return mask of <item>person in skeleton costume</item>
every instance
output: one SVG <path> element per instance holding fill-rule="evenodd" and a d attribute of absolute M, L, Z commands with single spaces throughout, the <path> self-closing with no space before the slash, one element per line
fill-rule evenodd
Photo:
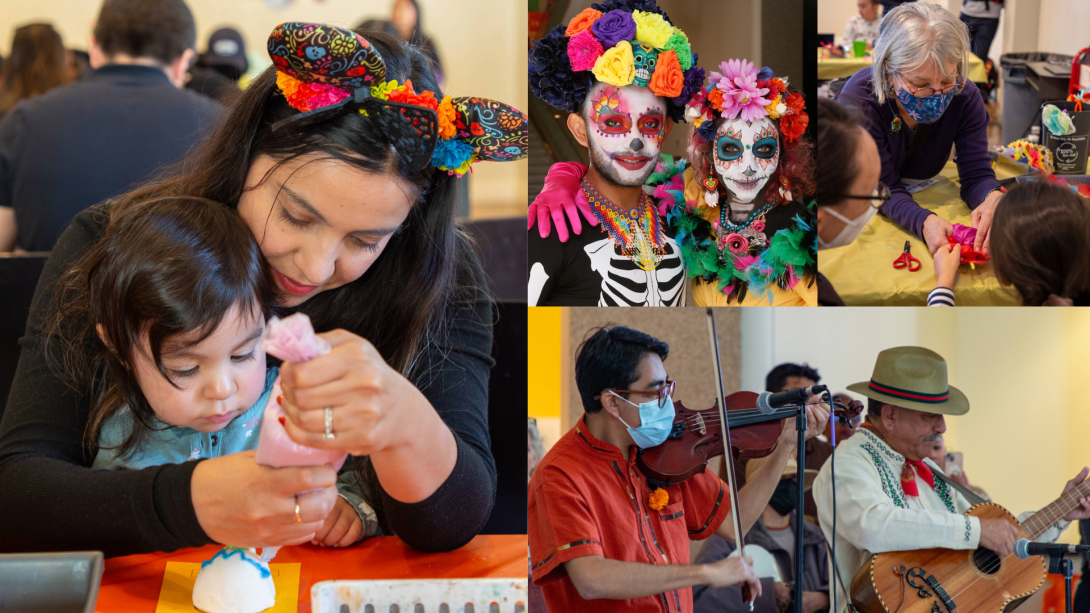
<path fill-rule="evenodd" d="M 712 72 L 708 84 L 693 96 L 686 109 L 686 118 L 691 122 L 689 160 L 676 160 L 664 155 L 644 186 L 656 197 L 677 244 L 688 276 L 692 279 L 692 303 L 703 306 L 816 306 L 816 222 L 813 204 L 804 204 L 801 199 L 814 193 L 812 144 L 801 136 L 809 122 L 802 94 L 788 91 L 786 79 L 776 78 L 768 67 L 759 70 L 744 59 L 720 63 L 720 72 Z M 536 199 L 530 218 L 545 233 L 550 217 L 561 227 L 564 217 L 583 207 L 579 199 L 564 195 L 574 191 L 571 178 L 552 171 L 546 185 L 555 188 Z"/>
<path fill-rule="evenodd" d="M 684 306 L 687 290 L 681 251 L 655 202 L 644 187 L 659 159 L 661 146 L 674 121 L 683 121 L 686 106 L 705 78 L 683 32 L 674 26 L 653 0 L 608 0 L 595 4 L 536 43 L 529 60 L 530 87 L 534 94 L 549 104 L 570 113 L 567 124 L 578 142 L 589 149 L 590 169 L 574 161 L 555 165 L 550 173 L 576 180 L 570 192 L 580 200 L 588 220 L 599 228 L 568 241 L 566 232 L 551 238 L 530 232 L 528 251 L 528 295 L 530 306 Z"/>

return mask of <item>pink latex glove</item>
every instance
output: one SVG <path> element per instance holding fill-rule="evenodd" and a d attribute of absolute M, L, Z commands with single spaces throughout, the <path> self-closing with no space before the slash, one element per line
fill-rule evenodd
<path fill-rule="evenodd" d="M 283 424 L 286 414 L 281 406 L 282 399 L 281 380 L 278 376 L 264 411 L 256 457 L 259 464 L 277 467 L 331 464 L 335 470 L 339 470 L 346 460 L 348 453 L 342 450 L 321 450 L 299 445 L 290 439 Z M 302 362 L 330 352 L 331 348 L 328 343 L 316 336 L 308 317 L 302 313 L 297 313 L 282 320 L 273 317 L 267 327 L 263 345 L 266 353 L 290 363 Z"/>
<path fill-rule="evenodd" d="M 552 165 L 546 177 L 543 188 L 528 209 L 528 231 L 533 228 L 536 220 L 541 238 L 549 237 L 552 224 L 556 225 L 558 239 L 566 243 L 569 237 L 565 213 L 575 234 L 581 234 L 582 227 L 579 214 L 583 214 L 590 226 L 596 226 L 598 222 L 580 187 L 580 183 L 587 170 L 586 166 L 578 162 L 563 162 Z"/>

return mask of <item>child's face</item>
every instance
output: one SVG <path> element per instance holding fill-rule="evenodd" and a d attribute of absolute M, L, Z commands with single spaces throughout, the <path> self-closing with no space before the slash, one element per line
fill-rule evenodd
<path fill-rule="evenodd" d="M 158 419 L 170 425 L 209 433 L 221 431 L 233 419 L 251 408 L 263 392 L 266 372 L 265 354 L 260 342 L 265 323 L 262 313 L 243 313 L 237 304 L 222 320 L 212 334 L 196 345 L 187 343 L 187 336 L 170 339 L 163 344 L 161 356 L 163 367 L 178 388 L 173 387 L 156 369 L 146 334 L 142 340 L 141 353 L 135 356 L 135 374 L 140 387 Z"/>

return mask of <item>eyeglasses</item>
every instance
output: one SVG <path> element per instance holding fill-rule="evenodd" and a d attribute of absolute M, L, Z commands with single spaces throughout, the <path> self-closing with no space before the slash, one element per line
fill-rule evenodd
<path fill-rule="evenodd" d="M 623 393 L 643 395 L 657 395 L 658 399 L 658 405 L 660 408 L 665 406 L 666 400 L 672 395 L 676 382 L 668 380 L 656 390 L 623 390 L 619 389 L 611 390 L 615 393 Z"/>
<path fill-rule="evenodd" d="M 953 84 L 942 88 L 936 89 L 929 87 L 914 89 L 909 85 L 897 74 L 897 78 L 900 82 L 902 88 L 909 92 L 914 98 L 926 98 L 937 94 L 941 95 L 946 93 L 952 91 L 956 94 L 961 92 L 964 87 L 964 79 L 959 75 Z"/>
<path fill-rule="evenodd" d="M 879 181 L 877 188 L 868 196 L 847 195 L 839 196 L 834 196 L 835 198 L 846 199 L 858 199 L 869 200 L 872 207 L 878 209 L 886 201 L 891 200 L 891 192 L 887 186 Z"/>

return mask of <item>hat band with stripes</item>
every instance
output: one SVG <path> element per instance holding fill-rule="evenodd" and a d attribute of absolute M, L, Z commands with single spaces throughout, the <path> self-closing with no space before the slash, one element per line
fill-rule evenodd
<path fill-rule="evenodd" d="M 940 404 L 949 401 L 949 388 L 944 392 L 936 394 L 931 394 L 909 390 L 904 390 L 883 385 L 876 382 L 872 379 L 869 384 L 869 388 L 876 392 L 902 399 L 931 404 Z"/>

